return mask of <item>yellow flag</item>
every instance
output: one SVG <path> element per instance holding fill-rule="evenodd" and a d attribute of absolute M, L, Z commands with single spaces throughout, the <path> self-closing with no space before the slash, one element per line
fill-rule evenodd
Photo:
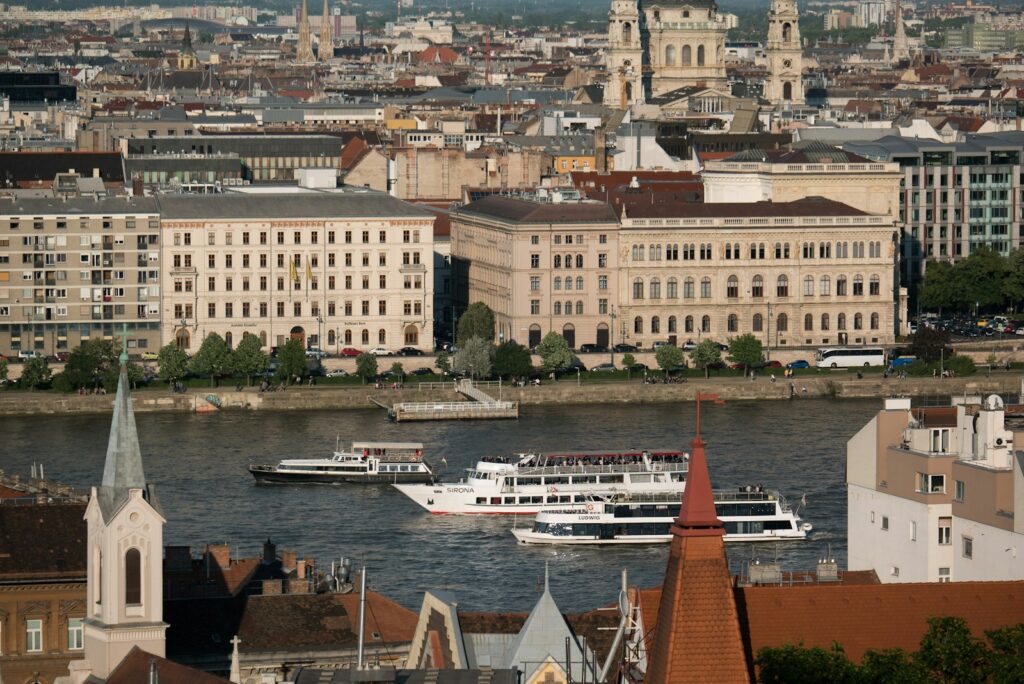
<path fill-rule="evenodd" d="M 306 277 L 307 281 L 312 280 L 312 272 L 309 258 L 307 255 L 306 262 Z"/>
<path fill-rule="evenodd" d="M 290 270 L 289 276 L 292 281 L 298 281 L 299 279 L 298 274 L 295 267 L 295 263 L 293 259 L 289 259 L 289 272 Z"/>

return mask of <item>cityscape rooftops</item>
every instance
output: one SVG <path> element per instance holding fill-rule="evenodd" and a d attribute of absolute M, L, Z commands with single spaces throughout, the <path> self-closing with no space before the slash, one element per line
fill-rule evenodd
<path fill-rule="evenodd" d="M 603 202 L 553 202 L 503 196 L 489 196 L 471 203 L 457 210 L 452 216 L 457 219 L 460 214 L 477 214 L 516 223 L 616 223 L 616 215 L 610 206 Z"/>
<path fill-rule="evenodd" d="M 382 193 L 359 188 L 324 191 L 307 191 L 284 194 L 280 192 L 251 194 L 231 193 L 208 195 L 160 195 L 157 200 L 163 218 L 170 220 L 210 219 L 250 219 L 254 220 L 319 218 L 324 219 L 409 217 L 407 218 L 432 219 L 432 213 Z"/>

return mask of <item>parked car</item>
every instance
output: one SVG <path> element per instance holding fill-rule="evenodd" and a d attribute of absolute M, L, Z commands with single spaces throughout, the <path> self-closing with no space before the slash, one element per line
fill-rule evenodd
<path fill-rule="evenodd" d="M 786 367 L 790 369 L 805 369 L 810 367 L 809 361 L 803 360 L 796 360 L 786 364 Z"/>
<path fill-rule="evenodd" d="M 913 363 L 917 360 L 916 356 L 900 356 L 891 360 L 889 366 L 891 368 L 898 368 L 898 367 L 911 365 Z"/>
<path fill-rule="evenodd" d="M 362 352 L 358 349 L 350 347 L 347 347 L 342 349 L 339 353 L 340 356 L 345 357 L 355 357 L 359 356 Z"/>
<path fill-rule="evenodd" d="M 18 359 L 23 361 L 41 356 L 39 353 L 33 350 L 20 350 L 18 353 Z"/>
<path fill-rule="evenodd" d="M 146 351 L 141 354 L 141 359 L 145 361 L 153 361 L 158 360 L 158 353 L 151 351 Z M 57 354 L 57 360 L 60 361 L 66 360 L 67 353 L 62 353 L 65 358 L 61 359 Z"/>
<path fill-rule="evenodd" d="M 329 355 L 324 351 L 317 347 L 308 347 L 305 352 L 306 356 L 310 358 L 322 359 L 327 357 Z"/>
<path fill-rule="evenodd" d="M 398 356 L 423 356 L 424 352 L 421 350 L 414 347 L 402 347 L 398 352 Z"/>
<path fill-rule="evenodd" d="M 667 341 L 655 341 L 653 344 L 653 348 L 655 351 L 662 347 L 667 346 L 675 346 L 675 344 L 671 342 Z"/>
<path fill-rule="evenodd" d="M 783 364 L 776 360 L 769 360 L 767 361 L 763 361 L 756 364 L 752 367 L 759 369 L 768 368 L 782 368 Z"/>
<path fill-rule="evenodd" d="M 641 363 L 635 363 L 627 369 L 632 372 L 644 372 L 648 370 L 648 365 Z"/>
<path fill-rule="evenodd" d="M 409 375 L 423 376 L 436 374 L 436 371 L 432 368 L 426 367 L 428 368 L 418 368 L 411 371 Z"/>
<path fill-rule="evenodd" d="M 393 352 L 383 347 L 376 347 L 367 352 L 372 355 L 384 357 L 385 356 L 394 356 Z"/>
<path fill-rule="evenodd" d="M 569 364 L 566 369 L 567 372 L 571 372 L 575 371 L 586 372 L 587 368 L 579 358 L 573 357 L 572 361 Z"/>
<path fill-rule="evenodd" d="M 591 372 L 613 372 L 617 370 L 615 364 L 611 363 L 603 363 L 594 366 L 591 368 Z"/>
<path fill-rule="evenodd" d="M 326 373 L 326 378 L 333 378 L 348 377 L 349 373 L 343 369 L 334 369 Z"/>
<path fill-rule="evenodd" d="M 66 362 L 69 356 L 69 353 L 65 351 L 61 351 L 59 352 L 55 352 L 53 357 L 56 362 L 62 362 L 60 363 Z"/>
<path fill-rule="evenodd" d="M 608 348 L 604 346 L 593 344 L 588 343 L 580 346 L 579 351 L 582 353 L 608 353 Z"/>
<path fill-rule="evenodd" d="M 614 346 L 614 351 L 620 353 L 630 353 L 637 352 L 638 348 L 634 345 L 623 343 L 621 343 Z"/>
<path fill-rule="evenodd" d="M 691 351 L 697 347 L 696 343 L 692 339 L 686 341 L 682 346 L 683 351 Z"/>

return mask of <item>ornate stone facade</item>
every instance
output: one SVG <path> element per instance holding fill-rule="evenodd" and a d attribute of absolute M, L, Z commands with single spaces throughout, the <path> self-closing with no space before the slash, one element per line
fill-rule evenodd
<path fill-rule="evenodd" d="M 802 76 L 802 54 L 799 27 L 799 18 L 795 0 L 773 0 L 769 18 L 768 40 L 766 48 L 768 59 L 769 77 L 765 84 L 764 98 L 775 104 L 792 104 L 801 105 L 805 103 Z"/>

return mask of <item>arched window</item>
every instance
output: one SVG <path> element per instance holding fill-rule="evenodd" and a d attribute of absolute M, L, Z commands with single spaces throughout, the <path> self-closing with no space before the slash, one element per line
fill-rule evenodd
<path fill-rule="evenodd" d="M 697 49 L 697 66 L 705 66 L 705 49 L 703 45 L 699 45 Z"/>
<path fill-rule="evenodd" d="M 825 275 L 820 278 L 820 286 L 819 291 L 820 295 L 825 296 L 830 295 L 831 289 L 831 281 L 829 276 Z"/>
<path fill-rule="evenodd" d="M 576 254 L 576 268 L 583 268 L 584 262 L 584 258 L 582 254 L 578 254 L 577 256 Z"/>
<path fill-rule="evenodd" d="M 562 289 L 561 288 L 561 284 L 562 282 L 560 277 L 555 277 L 553 283 L 553 289 L 557 291 Z"/>
<path fill-rule="evenodd" d="M 693 299 L 695 295 L 694 290 L 694 279 L 687 277 L 684 282 L 684 292 L 683 297 L 686 299 Z"/>
<path fill-rule="evenodd" d="M 729 314 L 727 320 L 727 332 L 734 333 L 738 331 L 738 316 L 735 314 Z"/>
<path fill-rule="evenodd" d="M 353 343 L 352 342 L 352 331 L 348 329 L 346 329 L 344 335 L 344 343 L 348 345 Z"/>
<path fill-rule="evenodd" d="M 640 249 L 637 245 L 633 245 L 631 249 L 631 257 L 632 261 L 640 261 L 639 255 Z"/>
<path fill-rule="evenodd" d="M 573 289 L 573 280 L 571 276 L 567 276 L 565 279 L 565 290 L 570 291 Z"/>
<path fill-rule="evenodd" d="M 665 50 L 665 66 L 675 66 L 676 62 L 676 47 L 673 45 L 668 45 Z"/>
<path fill-rule="evenodd" d="M 870 329 L 875 330 L 879 329 L 879 317 L 878 313 L 872 313 L 870 317 Z"/>
<path fill-rule="evenodd" d="M 649 285 L 649 295 L 651 299 L 660 299 L 661 297 L 660 278 L 652 278 Z"/>
<path fill-rule="evenodd" d="M 809 275 L 804 277 L 804 290 L 803 292 L 804 296 L 813 296 L 814 292 L 814 277 Z"/>
<path fill-rule="evenodd" d="M 727 284 L 727 298 L 733 299 L 738 298 L 739 283 L 738 278 L 734 275 L 728 277 Z"/>
<path fill-rule="evenodd" d="M 660 318 L 657 316 L 653 316 L 651 319 L 651 334 L 660 334 Z"/>
<path fill-rule="evenodd" d="M 259 332 L 259 338 L 261 343 L 261 347 L 265 347 L 267 344 L 267 332 L 264 330 Z"/>
<path fill-rule="evenodd" d="M 687 315 L 684 320 L 684 332 L 690 333 L 694 332 L 694 320 L 693 316 Z"/>
<path fill-rule="evenodd" d="M 822 313 L 820 319 L 820 329 L 823 331 L 828 331 L 830 323 L 829 316 L 827 313 Z"/>
<path fill-rule="evenodd" d="M 754 298 L 763 298 L 764 294 L 764 281 L 761 275 L 755 275 L 752 280 L 752 284 L 751 293 Z"/>
<path fill-rule="evenodd" d="M 752 331 L 757 332 L 761 332 L 763 329 L 763 316 L 759 313 L 754 313 L 752 320 Z"/>
<path fill-rule="evenodd" d="M 847 278 L 844 276 L 838 276 L 836 280 L 836 296 L 845 296 L 847 293 Z"/>
<path fill-rule="evenodd" d="M 711 331 L 711 320 L 709 315 L 703 315 L 701 322 L 701 330 L 706 333 Z"/>
<path fill-rule="evenodd" d="M 141 556 L 140 551 L 136 548 L 129 548 L 125 554 L 125 567 L 124 571 L 125 583 L 125 604 L 129 606 L 137 606 L 142 604 L 142 579 Z"/>
<path fill-rule="evenodd" d="M 846 316 L 843 312 L 837 315 L 837 330 L 846 330 Z"/>
<path fill-rule="evenodd" d="M 863 285 L 864 283 L 862 275 L 858 274 L 853 277 L 853 289 L 852 294 L 855 296 L 864 296 L 864 289 Z"/>
<path fill-rule="evenodd" d="M 813 315 L 809 313 L 804 316 L 804 331 L 813 331 Z"/>
<path fill-rule="evenodd" d="M 553 314 L 557 316 L 557 315 L 561 315 L 561 302 L 559 301 L 555 301 L 553 305 Z"/>
<path fill-rule="evenodd" d="M 670 277 L 667 281 L 667 298 L 672 299 L 678 299 L 678 280 L 674 277 Z"/>
<path fill-rule="evenodd" d="M 576 304 L 576 314 L 579 315 L 583 315 L 584 311 L 584 306 L 583 301 L 577 301 Z"/>
<path fill-rule="evenodd" d="M 876 274 L 870 276 L 869 285 L 869 294 L 872 296 L 878 296 L 880 293 L 880 277 Z"/>
<path fill-rule="evenodd" d="M 630 45 L 632 41 L 632 27 L 630 22 L 623 22 L 621 29 L 621 42 L 625 45 Z"/>
<path fill-rule="evenodd" d="M 564 311 L 565 315 L 572 315 L 573 306 L 571 301 L 565 301 L 564 306 Z"/>
<path fill-rule="evenodd" d="M 749 247 L 749 259 L 753 260 L 757 259 L 758 252 L 756 243 L 751 243 Z"/>
<path fill-rule="evenodd" d="M 644 299 L 644 287 L 643 280 L 638 277 L 634 279 L 633 286 L 633 299 Z"/>
<path fill-rule="evenodd" d="M 382 345 L 386 344 L 387 338 L 385 329 L 381 328 L 378 332 L 378 344 Z"/>
<path fill-rule="evenodd" d="M 701 280 L 701 298 L 711 298 L 711 278 L 706 277 Z"/>
<path fill-rule="evenodd" d="M 669 316 L 668 321 L 668 333 L 673 334 L 678 332 L 677 327 L 677 320 L 676 316 Z"/>
<path fill-rule="evenodd" d="M 576 289 L 579 290 L 583 290 L 584 288 L 584 280 L 582 276 L 577 276 L 576 281 Z"/>
<path fill-rule="evenodd" d="M 861 313 L 855 313 L 853 322 L 853 326 L 854 330 L 859 330 L 863 329 L 863 317 Z"/>
<path fill-rule="evenodd" d="M 792 100 L 792 83 L 788 81 L 783 84 L 782 98 L 787 101 Z"/>
<path fill-rule="evenodd" d="M 336 335 L 334 330 L 328 330 L 327 340 L 328 346 L 332 346 L 336 344 Z"/>
<path fill-rule="evenodd" d="M 681 50 L 681 66 L 691 66 L 691 47 L 688 45 L 684 45 Z"/>
<path fill-rule="evenodd" d="M 634 323 L 633 327 L 634 329 L 634 334 L 643 334 L 643 321 L 642 317 L 638 316 L 634 318 Z"/>
<path fill-rule="evenodd" d="M 790 23 L 787 22 L 783 24 L 782 31 L 782 38 L 783 42 L 790 42 L 792 35 L 792 27 Z"/>
<path fill-rule="evenodd" d="M 554 258 L 553 264 L 554 268 L 558 268 L 561 267 L 561 256 L 559 255 L 555 255 Z"/>
<path fill-rule="evenodd" d="M 227 348 L 230 349 L 233 347 L 233 334 L 229 331 L 224 334 L 224 341 Z"/>
<path fill-rule="evenodd" d="M 361 343 L 368 346 L 370 338 L 368 329 L 363 329 L 361 332 Z"/>
<path fill-rule="evenodd" d="M 778 315 L 777 319 L 776 332 L 784 332 L 788 331 L 788 316 L 784 313 Z"/>
<path fill-rule="evenodd" d="M 788 279 L 787 275 L 780 275 L 777 280 L 777 297 L 789 297 Z"/>
<path fill-rule="evenodd" d="M 573 267 L 572 266 L 572 255 L 570 254 L 566 254 L 564 260 L 564 268 L 568 269 Z"/>

